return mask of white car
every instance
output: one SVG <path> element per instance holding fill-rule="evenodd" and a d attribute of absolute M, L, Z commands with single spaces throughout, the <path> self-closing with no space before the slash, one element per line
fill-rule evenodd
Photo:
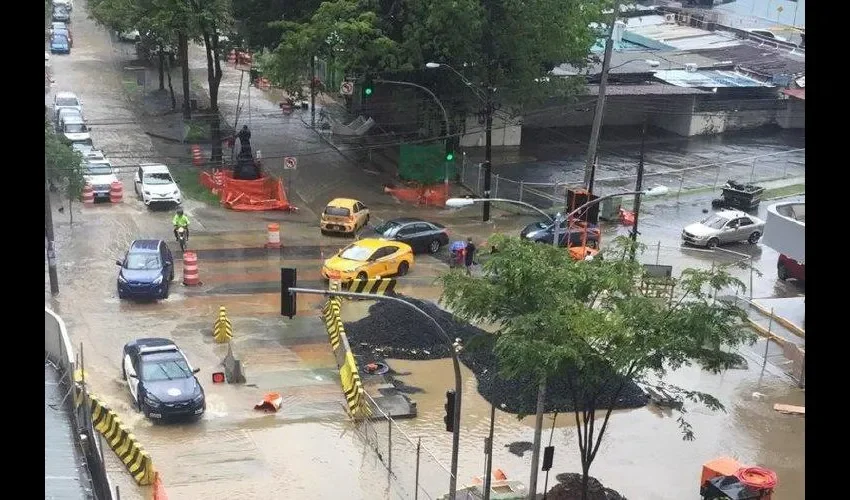
<path fill-rule="evenodd" d="M 178 205 L 182 203 L 182 193 L 173 178 L 167 166 L 162 164 L 141 164 L 135 173 L 134 184 L 135 191 L 145 205 L 150 207 L 153 204 L 176 204 Z"/>
<path fill-rule="evenodd" d="M 95 198 L 109 198 L 109 193 L 112 183 L 119 180 L 118 179 L 113 168 L 108 160 L 104 159 L 100 160 L 92 160 L 84 161 L 84 178 L 87 184 L 91 185 Z"/>
<path fill-rule="evenodd" d="M 73 0 L 53 0 L 53 5 L 55 6 L 59 5 L 63 5 L 67 7 L 69 10 L 73 10 Z"/>
<path fill-rule="evenodd" d="M 62 91 L 56 93 L 53 104 L 54 120 L 58 115 L 59 111 L 64 108 L 70 108 L 78 110 L 82 115 L 82 103 L 78 96 L 72 92 Z"/>
<path fill-rule="evenodd" d="M 61 124 L 63 135 L 72 143 L 91 143 L 90 131 L 81 116 L 77 115 L 63 117 Z"/>
<path fill-rule="evenodd" d="M 759 240 L 764 232 L 765 221 L 744 212 L 729 210 L 722 210 L 711 215 L 699 222 L 691 224 L 685 227 L 682 233 L 682 241 L 691 245 L 713 248 L 721 244 L 745 241 L 755 245 Z"/>
<path fill-rule="evenodd" d="M 120 41 L 136 42 L 140 41 L 140 31 L 133 29 L 135 30 L 123 31 L 118 31 L 118 37 Z"/>
<path fill-rule="evenodd" d="M 92 160 L 101 160 L 105 159 L 105 154 L 100 150 L 96 150 L 91 144 L 81 143 L 72 143 L 72 149 L 77 152 L 78 152 L 83 156 L 84 162 Z"/>

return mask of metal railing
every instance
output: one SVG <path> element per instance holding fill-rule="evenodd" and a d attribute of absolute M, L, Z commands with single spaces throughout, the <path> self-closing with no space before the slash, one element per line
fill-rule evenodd
<path fill-rule="evenodd" d="M 720 189 L 729 178 L 741 182 L 762 182 L 793 178 L 805 178 L 805 160 L 790 158 L 777 165 L 766 164 L 766 159 L 802 153 L 806 148 L 800 148 L 737 159 L 702 164 L 678 169 L 670 169 L 647 164 L 643 182 L 645 186 L 664 185 L 670 189 L 670 197 L 679 201 L 680 196 L 692 193 Z M 554 183 L 543 183 L 512 179 L 502 175 L 493 175 L 491 186 L 491 197 L 509 198 L 529 203 L 544 209 L 563 205 L 566 189 L 583 185 L 583 169 L 565 173 L 566 181 Z M 597 177 L 594 182 L 594 194 L 602 196 L 633 188 L 637 174 L 636 169 L 637 161 L 630 163 L 623 162 L 620 166 L 600 163 L 597 168 Z M 459 179 L 464 186 L 479 197 L 483 191 L 484 173 L 481 164 L 468 162 L 464 156 L 460 166 Z"/>

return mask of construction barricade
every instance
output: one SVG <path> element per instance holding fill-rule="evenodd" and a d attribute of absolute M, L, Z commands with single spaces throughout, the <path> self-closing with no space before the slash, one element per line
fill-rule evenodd
<path fill-rule="evenodd" d="M 368 403 L 362 381 L 359 376 L 359 370 L 346 338 L 343 324 L 340 314 L 340 298 L 331 296 L 323 308 L 323 317 L 329 336 L 329 340 L 333 349 L 339 368 L 341 385 L 346 398 L 348 412 L 351 417 L 357 419 L 367 418 L 372 415 L 372 411 Z"/>
<path fill-rule="evenodd" d="M 90 184 L 86 184 L 83 188 L 81 196 L 83 204 L 87 206 L 93 206 L 95 201 L 94 198 L 94 192 L 92 187 Z"/>
<path fill-rule="evenodd" d="M 225 306 L 220 306 L 219 313 L 213 327 L 213 334 L 214 340 L 218 343 L 225 343 L 230 341 L 233 336 L 233 329 L 232 324 L 227 315 Z"/>
<path fill-rule="evenodd" d="M 186 286 L 199 286 L 201 283 L 199 277 L 198 263 L 197 254 L 193 252 L 184 252 L 183 257 L 184 270 L 183 271 L 183 284 Z"/>
<path fill-rule="evenodd" d="M 123 424 L 117 414 L 106 406 L 101 400 L 94 395 L 90 395 L 89 399 L 92 421 L 96 430 L 101 433 L 110 447 L 121 460 L 138 485 L 152 485 L 157 477 L 151 458 L 128 428 Z"/>
<path fill-rule="evenodd" d="M 113 181 L 110 186 L 109 194 L 110 202 L 113 203 L 120 203 L 123 199 L 123 184 L 119 181 Z"/>
<path fill-rule="evenodd" d="M 220 195 L 221 204 L 230 209 L 238 211 L 259 211 L 292 210 L 296 209 L 289 204 L 281 179 L 265 176 L 255 180 L 242 180 L 234 179 L 232 171 L 222 170 L 211 173 L 207 172 L 201 172 L 200 183 Z"/>
<path fill-rule="evenodd" d="M 399 201 L 424 206 L 431 206 L 444 207 L 447 199 L 449 198 L 448 186 L 445 184 L 431 184 L 433 185 L 389 186 L 384 186 L 384 192 L 392 196 Z"/>
<path fill-rule="evenodd" d="M 276 223 L 269 223 L 267 227 L 267 242 L 265 245 L 266 248 L 281 248 L 282 246 L 280 238 L 280 224 Z"/>

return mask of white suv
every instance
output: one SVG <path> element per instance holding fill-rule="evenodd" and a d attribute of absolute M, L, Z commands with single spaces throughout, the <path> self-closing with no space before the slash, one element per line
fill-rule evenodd
<path fill-rule="evenodd" d="M 153 204 L 176 204 L 178 205 L 182 203 L 182 193 L 171 175 L 167 166 L 162 164 L 141 164 L 135 173 L 134 184 L 135 191 L 145 205 L 150 207 Z"/>
<path fill-rule="evenodd" d="M 109 193 L 112 183 L 119 180 L 118 179 L 113 168 L 108 160 L 103 159 L 101 160 L 84 160 L 84 178 L 87 183 L 92 186 L 95 198 L 109 198 Z"/>

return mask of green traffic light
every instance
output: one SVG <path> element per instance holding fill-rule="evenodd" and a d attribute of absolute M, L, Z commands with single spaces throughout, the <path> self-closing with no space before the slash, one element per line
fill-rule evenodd
<path fill-rule="evenodd" d="M 372 93 L 372 88 L 366 88 L 364 91 L 365 95 L 370 96 Z"/>
<path fill-rule="evenodd" d="M 452 154 L 451 152 L 446 154 L 446 161 L 452 161 L 454 157 L 453 152 Z"/>

